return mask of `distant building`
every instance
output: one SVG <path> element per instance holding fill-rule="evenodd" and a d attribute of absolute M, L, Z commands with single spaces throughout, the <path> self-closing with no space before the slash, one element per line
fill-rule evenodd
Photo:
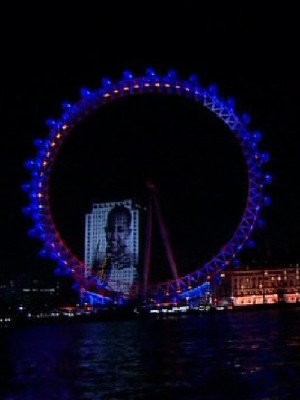
<path fill-rule="evenodd" d="M 93 277 L 106 283 L 109 289 L 117 292 L 121 292 L 126 295 L 130 293 L 131 287 L 137 282 L 138 276 L 138 272 L 137 268 L 139 261 L 139 208 L 134 205 L 133 200 L 122 200 L 124 201 L 99 203 L 93 204 L 92 211 L 85 216 L 85 274 L 86 278 Z"/>
<path fill-rule="evenodd" d="M 272 304 L 281 302 L 290 303 L 300 302 L 300 272 L 299 263 L 294 266 L 280 267 L 265 267 L 261 269 L 239 268 L 241 269 L 224 271 L 222 275 L 222 281 L 216 289 L 216 294 L 220 301 L 232 304 L 236 306 L 240 306 L 260 304 Z"/>
<path fill-rule="evenodd" d="M 4 310 L 29 309 L 49 309 L 55 307 L 59 304 L 60 296 L 60 285 L 58 281 L 54 283 L 38 279 L 32 279 L 28 277 L 20 277 L 17 279 L 10 279 L 2 280 L 0 286 L 0 309 Z"/>

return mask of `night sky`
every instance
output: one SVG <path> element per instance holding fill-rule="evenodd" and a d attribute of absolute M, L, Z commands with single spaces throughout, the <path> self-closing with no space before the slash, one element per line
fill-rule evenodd
<path fill-rule="evenodd" d="M 48 133 L 45 121 L 50 118 L 59 118 L 62 112 L 61 104 L 66 101 L 73 103 L 80 99 L 80 88 L 99 89 L 103 77 L 120 81 L 124 70 L 131 70 L 135 76 L 144 75 L 146 68 L 151 67 L 162 76 L 173 68 L 183 80 L 196 73 L 203 88 L 215 82 L 221 98 L 235 97 L 237 112 L 251 114 L 251 129 L 262 131 L 263 137 L 260 147 L 272 156 L 265 169 L 273 176 L 273 183 L 265 192 L 271 196 L 272 204 L 262 212 L 267 226 L 253 235 L 258 247 L 242 252 L 241 259 L 245 265 L 279 265 L 300 262 L 299 159 L 299 92 L 300 86 L 298 52 L 299 26 L 294 8 L 257 7 L 251 3 L 242 6 L 216 9 L 215 4 L 201 9 L 201 5 L 180 7 L 181 2 L 172 2 L 172 8 L 160 10 L 153 4 L 141 9 L 103 9 L 55 7 L 31 10 L 27 7 L 7 11 L 8 28 L 2 35 L 2 80 L 3 106 L 1 177 L 2 194 L 1 233 L 1 273 L 9 277 L 21 273 L 52 272 L 54 265 L 49 261 L 41 260 L 37 254 L 42 244 L 26 236 L 32 222 L 21 211 L 28 201 L 20 186 L 31 179 L 24 166 L 25 161 L 36 156 L 33 139 L 46 137 Z M 240 147 L 230 130 L 211 113 L 187 99 L 151 95 L 122 99 L 100 109 L 77 126 L 65 142 L 52 170 L 51 195 L 52 212 L 57 225 L 73 252 L 83 257 L 84 214 L 90 211 L 93 202 L 134 198 L 141 204 L 147 204 L 146 180 L 151 178 L 157 186 L 161 206 L 180 272 L 191 272 L 210 259 L 231 236 L 240 221 L 246 199 L 246 171 Z M 160 240 L 155 239 L 154 262 L 163 257 Z"/>

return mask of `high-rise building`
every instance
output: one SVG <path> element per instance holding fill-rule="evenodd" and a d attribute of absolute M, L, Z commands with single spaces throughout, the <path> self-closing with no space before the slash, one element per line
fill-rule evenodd
<path fill-rule="evenodd" d="M 138 280 L 139 244 L 139 209 L 134 205 L 133 200 L 123 200 L 123 201 L 99 203 L 94 203 L 90 214 L 86 214 L 85 223 L 85 273 L 86 277 L 96 276 L 101 281 L 105 282 L 110 289 L 117 292 L 121 292 L 125 295 L 130 293 L 133 286 Z"/>

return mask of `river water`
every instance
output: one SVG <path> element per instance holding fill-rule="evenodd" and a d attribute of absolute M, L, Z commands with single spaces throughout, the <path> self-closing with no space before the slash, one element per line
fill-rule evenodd
<path fill-rule="evenodd" d="M 0 400 L 44 400 L 57 399 L 61 400 L 168 399 L 220 399 L 224 400 L 271 399 L 300 399 L 300 310 L 252 310 L 248 311 L 227 312 L 223 311 L 198 315 L 161 318 L 132 319 L 120 321 L 49 323 L 0 330 Z"/>

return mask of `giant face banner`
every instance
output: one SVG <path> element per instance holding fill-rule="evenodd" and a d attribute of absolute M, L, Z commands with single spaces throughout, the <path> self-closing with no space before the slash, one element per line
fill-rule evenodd
<path fill-rule="evenodd" d="M 133 286 L 137 281 L 137 267 L 139 254 L 138 231 L 139 222 L 138 219 L 138 211 L 133 205 L 132 200 L 123 200 L 125 201 L 94 204 L 93 206 L 92 213 L 86 215 L 85 256 L 87 274 L 93 274 L 112 291 L 122 293 L 126 296 L 130 294 Z"/>

